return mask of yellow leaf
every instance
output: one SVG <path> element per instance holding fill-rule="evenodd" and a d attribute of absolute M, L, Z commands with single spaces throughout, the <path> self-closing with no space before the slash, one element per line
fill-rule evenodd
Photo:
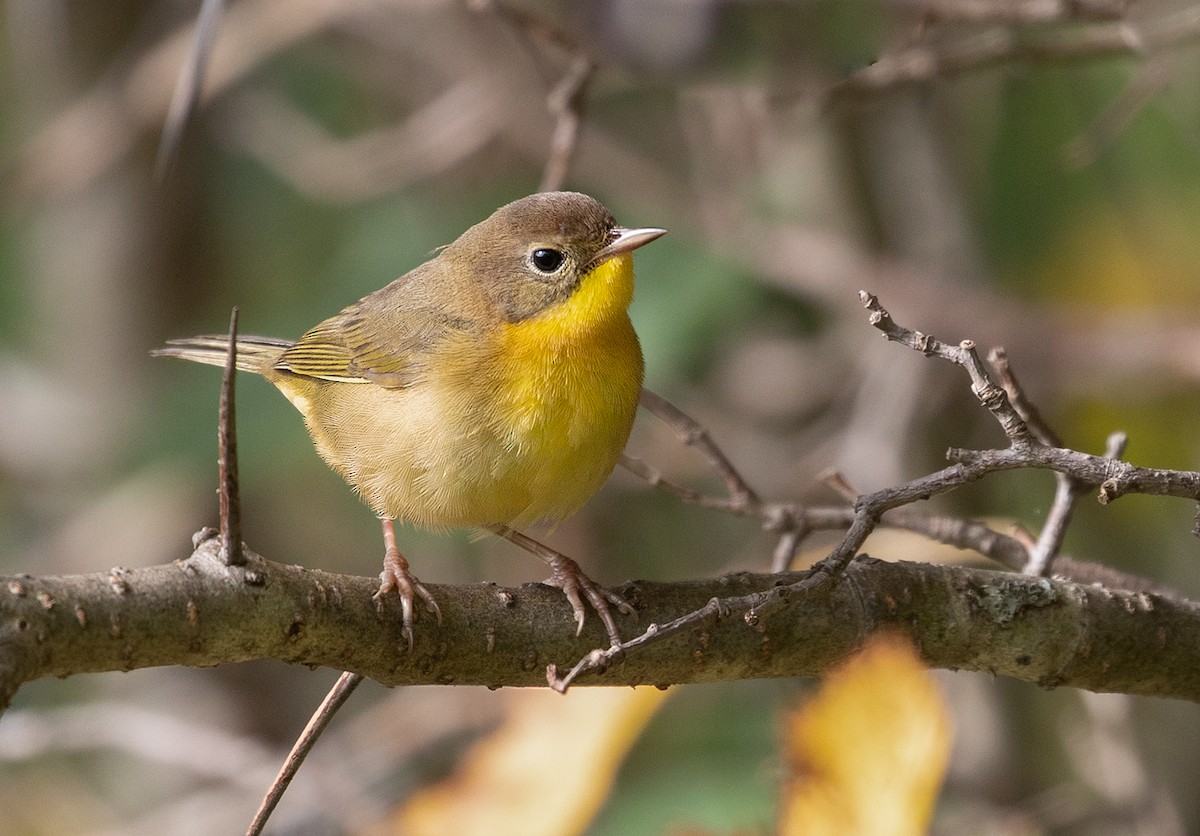
<path fill-rule="evenodd" d="M 605 801 L 623 758 L 666 695 L 657 688 L 576 688 L 564 696 L 544 689 L 514 692 L 512 711 L 499 729 L 473 746 L 453 776 L 416 794 L 400 811 L 396 831 L 414 836 L 487 834 L 491 836 L 565 836 L 582 833 Z"/>
<path fill-rule="evenodd" d="M 941 696 L 910 644 L 899 635 L 875 635 L 861 652 L 827 677 L 817 695 L 788 719 L 786 727 L 788 772 L 785 781 L 779 831 L 783 834 L 902 836 L 926 833 L 948 761 L 951 738 L 950 723 Z"/>

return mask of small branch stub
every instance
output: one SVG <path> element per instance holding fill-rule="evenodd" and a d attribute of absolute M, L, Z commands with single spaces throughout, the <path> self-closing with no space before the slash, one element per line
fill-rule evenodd
<path fill-rule="evenodd" d="M 223 375 L 220 399 L 218 439 L 219 451 L 219 518 L 222 560 L 229 566 L 242 566 L 246 562 L 242 550 L 237 455 L 235 401 L 235 388 L 237 352 L 238 310 L 235 306 L 231 313 L 229 332 L 228 357 Z"/>

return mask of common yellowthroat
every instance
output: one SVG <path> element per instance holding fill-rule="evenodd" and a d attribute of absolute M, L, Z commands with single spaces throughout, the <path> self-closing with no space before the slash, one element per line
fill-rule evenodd
<path fill-rule="evenodd" d="M 632 614 L 628 602 L 592 582 L 573 560 L 514 530 L 530 522 L 557 522 L 579 509 L 610 475 L 630 434 L 643 377 L 643 354 L 627 313 L 634 287 L 631 251 L 664 235 L 663 228 L 623 229 L 599 202 L 576 192 L 534 194 L 500 208 L 420 266 L 312 328 L 297 341 L 247 336 L 237 339 L 237 368 L 264 376 L 301 412 L 319 455 L 360 494 L 382 521 L 386 555 L 377 598 L 395 591 L 401 600 L 404 633 L 411 648 L 416 598 L 441 620 L 436 601 L 413 574 L 395 542 L 394 519 L 429 528 L 467 527 L 488 529 L 547 561 L 553 574 L 547 583 L 560 587 L 570 601 L 579 632 L 585 620 L 585 598 L 602 620 L 613 644 L 620 641 L 610 605 Z M 153 353 L 216 365 L 225 365 L 228 337 L 217 335 L 175 340 Z"/>

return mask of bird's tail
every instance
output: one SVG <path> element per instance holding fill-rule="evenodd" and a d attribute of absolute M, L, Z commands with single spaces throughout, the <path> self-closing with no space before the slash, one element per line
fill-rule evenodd
<path fill-rule="evenodd" d="M 200 363 L 223 366 L 227 364 L 229 339 L 227 335 L 203 335 L 194 337 L 171 340 L 162 348 L 152 350 L 151 355 L 173 357 Z M 236 343 L 237 347 L 236 367 L 240 370 L 262 374 L 277 360 L 284 350 L 292 346 L 292 341 L 274 338 L 253 336 L 239 336 Z"/>

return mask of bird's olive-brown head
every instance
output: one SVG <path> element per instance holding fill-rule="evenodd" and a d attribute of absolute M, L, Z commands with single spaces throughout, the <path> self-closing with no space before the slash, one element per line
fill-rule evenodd
<path fill-rule="evenodd" d="M 659 229 L 627 229 L 619 227 L 610 212 L 592 197 L 574 192 L 538 193 L 508 204 L 462 234 L 454 243 L 446 247 L 439 257 L 482 282 L 484 292 L 507 322 L 517 322 L 531 317 L 574 294 L 591 271 L 606 260 L 654 240 L 666 231 Z"/>

